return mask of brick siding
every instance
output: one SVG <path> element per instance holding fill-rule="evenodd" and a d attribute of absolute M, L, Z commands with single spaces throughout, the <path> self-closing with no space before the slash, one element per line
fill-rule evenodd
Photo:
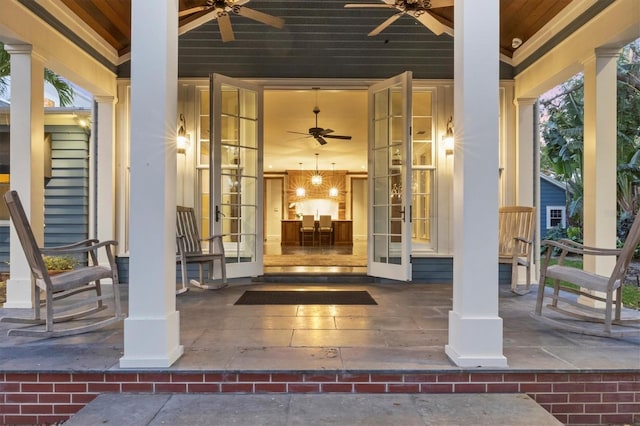
<path fill-rule="evenodd" d="M 597 373 L 561 372 L 557 373 L 515 372 L 450 373 L 394 372 L 390 373 L 344 372 L 272 372 L 249 373 L 239 372 L 131 372 L 34 372 L 22 373 L 12 372 L 0 373 L 0 424 L 45 424 L 65 421 L 101 393 L 230 393 L 328 393 L 332 392 L 349 393 L 526 393 L 561 422 L 567 424 L 640 424 L 640 372 L 609 372 Z"/>

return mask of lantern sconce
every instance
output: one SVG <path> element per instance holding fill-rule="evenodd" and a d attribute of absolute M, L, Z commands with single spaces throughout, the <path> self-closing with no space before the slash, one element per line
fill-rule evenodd
<path fill-rule="evenodd" d="M 446 133 L 443 139 L 443 144 L 445 151 L 445 155 L 452 155 L 454 151 L 454 141 L 453 124 L 453 120 L 451 115 L 448 121 L 447 126 Z"/>
<path fill-rule="evenodd" d="M 177 149 L 177 153 L 182 154 L 186 154 L 186 150 L 188 149 L 190 142 L 189 137 L 186 132 L 186 125 L 184 116 L 181 112 L 178 122 L 177 139 L 177 143 L 176 145 Z"/>

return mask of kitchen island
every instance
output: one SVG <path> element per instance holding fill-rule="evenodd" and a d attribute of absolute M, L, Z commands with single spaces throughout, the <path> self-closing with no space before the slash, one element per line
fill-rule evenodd
<path fill-rule="evenodd" d="M 332 245 L 353 245 L 353 229 L 352 220 L 332 220 L 332 226 L 333 230 L 332 235 Z M 301 233 L 300 235 L 301 220 L 281 220 L 281 245 L 286 246 L 301 245 Z M 316 234 L 315 239 L 317 244 L 319 240 L 317 230 L 319 221 L 315 220 Z"/>

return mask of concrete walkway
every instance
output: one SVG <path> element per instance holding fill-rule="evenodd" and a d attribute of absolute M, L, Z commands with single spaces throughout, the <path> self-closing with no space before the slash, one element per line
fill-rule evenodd
<path fill-rule="evenodd" d="M 65 426 L 107 425 L 128 426 L 160 425 L 211 426 L 234 425 L 248 426 L 261 425 L 311 426 L 322 425 L 401 425 L 405 426 L 452 425 L 507 425 L 511 426 L 530 425 L 562 425 L 556 419 L 527 396 L 522 394 L 398 394 L 390 395 L 368 394 L 239 394 L 161 395 L 141 394 L 102 394 L 66 422 Z"/>

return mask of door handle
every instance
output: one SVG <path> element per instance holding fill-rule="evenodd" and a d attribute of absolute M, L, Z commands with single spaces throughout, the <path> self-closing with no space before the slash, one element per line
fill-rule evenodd
<path fill-rule="evenodd" d="M 215 222 L 219 222 L 221 216 L 225 217 L 225 216 L 220 210 L 218 205 L 216 205 L 215 208 Z"/>

